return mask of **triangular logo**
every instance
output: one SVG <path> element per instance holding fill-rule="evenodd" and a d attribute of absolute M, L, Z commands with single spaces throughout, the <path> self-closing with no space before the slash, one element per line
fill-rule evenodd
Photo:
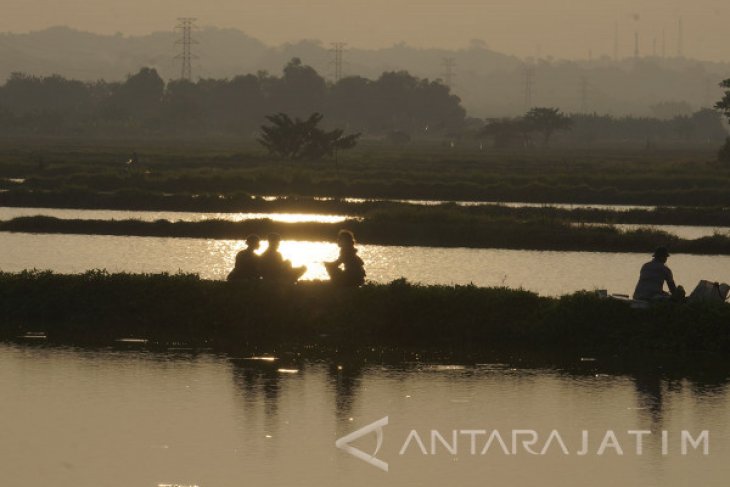
<path fill-rule="evenodd" d="M 335 442 L 335 446 L 364 461 L 384 471 L 388 472 L 388 463 L 376 458 L 376 456 L 382 445 L 383 439 L 383 427 L 389 424 L 387 416 L 368 425 L 340 438 Z M 376 432 L 377 442 L 375 452 L 371 455 L 349 444 L 372 432 Z"/>

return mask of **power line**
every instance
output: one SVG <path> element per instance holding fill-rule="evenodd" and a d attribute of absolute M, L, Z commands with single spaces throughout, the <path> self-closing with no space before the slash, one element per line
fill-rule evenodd
<path fill-rule="evenodd" d="M 334 66 L 334 82 L 337 83 L 343 78 L 343 57 L 345 49 L 347 44 L 343 42 L 330 43 L 332 47 L 329 51 L 333 53 L 333 60 L 329 63 Z"/>
<path fill-rule="evenodd" d="M 711 77 L 707 76 L 704 81 L 704 107 L 711 108 L 713 104 L 712 95 L 713 87 L 714 83 Z"/>
<path fill-rule="evenodd" d="M 533 97 L 534 67 L 526 65 L 523 67 L 524 89 L 524 101 L 525 109 L 529 111 L 532 107 L 533 103 L 532 99 Z"/>
<path fill-rule="evenodd" d="M 681 17 L 680 17 L 678 21 L 678 32 L 677 53 L 677 57 L 683 57 L 683 52 L 684 48 L 683 43 L 683 21 Z"/>
<path fill-rule="evenodd" d="M 180 78 L 184 80 L 192 80 L 192 59 L 197 57 L 192 54 L 192 44 L 198 44 L 196 40 L 192 38 L 192 33 L 196 26 L 195 26 L 194 22 L 198 19 L 190 17 L 180 17 L 178 20 L 175 30 L 180 33 L 180 37 L 175 44 L 182 46 L 182 52 L 174 58 L 181 60 L 181 74 Z"/>
<path fill-rule="evenodd" d="M 444 80 L 444 84 L 450 88 L 453 88 L 455 73 L 456 61 L 453 57 L 443 58 L 442 65 L 444 68 L 444 74 L 443 72 Z"/>
<path fill-rule="evenodd" d="M 587 77 L 583 76 L 581 78 L 580 93 L 581 101 L 580 105 L 580 109 L 581 113 L 586 114 L 589 110 L 588 106 L 589 88 L 590 88 L 589 83 Z"/>

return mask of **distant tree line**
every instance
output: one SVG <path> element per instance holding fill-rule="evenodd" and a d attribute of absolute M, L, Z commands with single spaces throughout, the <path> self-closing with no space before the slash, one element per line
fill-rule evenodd
<path fill-rule="evenodd" d="M 730 79 L 722 84 L 728 90 L 714 111 L 707 109 L 671 117 L 666 114 L 677 112 L 679 104 L 666 103 L 653 106 L 658 118 L 636 117 L 617 117 L 595 114 L 565 114 L 556 108 L 534 108 L 522 117 L 481 120 L 467 117 L 460 100 L 443 83 L 415 77 L 406 72 L 386 72 L 374 80 L 356 76 L 346 77 L 335 83 L 328 82 L 312 68 L 294 57 L 278 76 L 263 72 L 226 79 L 174 80 L 165 82 L 153 68 L 144 68 L 120 82 L 84 82 L 55 76 L 39 77 L 15 72 L 0 88 L 0 133 L 6 135 L 121 136 L 233 135 L 252 140 L 262 137 L 262 126 L 273 116 L 305 121 L 315 114 L 322 114 L 319 141 L 332 140 L 323 144 L 307 142 L 286 157 L 307 157 L 301 154 L 325 153 L 348 145 L 343 133 L 382 137 L 386 143 L 399 146 L 428 137 L 453 140 L 476 133 L 480 139 L 499 147 L 515 147 L 556 145 L 645 144 L 648 148 L 668 141 L 696 145 L 721 145 L 728 135 L 722 124 L 722 111 L 730 118 Z M 730 145 L 728 141 L 720 156 L 730 161 Z"/>
<path fill-rule="evenodd" d="M 730 79 L 726 79 L 719 85 L 726 90 L 723 97 L 715 106 L 715 108 L 721 111 L 728 119 L 730 122 Z M 721 162 L 730 163 L 730 137 L 726 137 L 724 145 L 720 149 L 718 153 L 718 158 Z"/>
<path fill-rule="evenodd" d="M 717 111 L 705 108 L 690 115 L 683 115 L 668 119 L 640 117 L 623 117 L 617 118 L 610 115 L 586 114 L 565 115 L 556 108 L 534 108 L 521 117 L 490 119 L 477 133 L 480 138 L 491 140 L 495 147 L 520 147 L 548 145 L 554 134 L 560 133 L 559 145 L 585 145 L 613 143 L 643 144 L 650 148 L 657 147 L 669 141 L 680 144 L 705 145 L 715 145 L 725 140 L 728 134 L 722 123 L 722 115 Z"/>
<path fill-rule="evenodd" d="M 66 79 L 60 76 L 40 77 L 14 73 L 0 89 L 0 128 L 4 133 L 69 134 L 89 135 L 110 133 L 137 134 L 224 133 L 253 135 L 270 114 L 280 113 L 305 118 L 316 112 L 325 115 L 325 122 L 352 132 L 386 134 L 395 131 L 436 134 L 460 129 L 467 117 L 461 102 L 442 82 L 416 78 L 406 72 L 384 72 L 377 81 L 355 76 L 345 78 L 336 83 L 329 83 L 311 67 L 294 58 L 285 66 L 281 77 L 262 72 L 225 79 L 175 80 L 165 83 L 154 68 L 144 68 L 121 83 L 101 81 L 90 83 Z"/>

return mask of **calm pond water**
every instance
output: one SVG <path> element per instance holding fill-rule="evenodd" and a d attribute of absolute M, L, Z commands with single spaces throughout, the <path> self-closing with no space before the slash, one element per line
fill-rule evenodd
<path fill-rule="evenodd" d="M 429 284 L 475 284 L 481 286 L 497 286 L 520 287 L 546 295 L 559 295 L 579 290 L 607 289 L 611 292 L 630 294 L 633 290 L 641 265 L 650 259 L 650 255 L 586 252 L 549 252 L 494 249 L 438 248 L 362 245 L 359 252 L 366 264 L 368 279 L 377 282 L 389 282 L 402 276 L 413 282 Z M 103 268 L 115 272 L 192 272 L 211 279 L 224 279 L 233 266 L 236 253 L 245 246 L 241 240 L 221 240 L 7 233 L 0 233 L 0 270 L 11 271 L 36 268 L 71 273 Z M 700 279 L 723 282 L 730 282 L 730 256 L 673 255 L 668 262 L 678 282 L 691 290 Z M 281 244 L 282 254 L 294 264 L 308 266 L 304 279 L 324 279 L 327 275 L 322 263 L 336 258 L 338 251 L 335 243 L 286 241 Z"/>
<path fill-rule="evenodd" d="M 302 213 L 216 213 L 194 212 L 144 211 L 106 210 L 96 210 L 43 208 L 0 207 L 0 220 L 8 220 L 19 217 L 43 215 L 63 219 L 98 220 L 123 220 L 134 219 L 151 222 L 162 219 L 172 221 L 186 221 L 193 222 L 218 219 L 237 222 L 252 219 L 269 219 L 276 221 L 291 223 L 309 222 L 336 223 L 346 220 L 348 216 L 338 215 L 312 214 Z"/>
<path fill-rule="evenodd" d="M 620 375 L 603 374 L 599 363 L 582 364 L 575 370 L 521 368 L 499 363 L 409 363 L 392 365 L 280 360 L 268 361 L 192 352 L 100 351 L 0 344 L 0 465 L 5 485 L 71 487 L 101 485 L 111 487 L 178 485 L 208 487 L 256 485 L 279 486 L 409 486 L 416 487 L 473 486 L 648 487 L 725 486 L 730 472 L 730 401 L 726 379 L 668 378 L 656 372 Z M 335 447 L 336 439 L 387 416 L 377 460 L 389 463 L 387 473 Z M 568 454 L 555 442 L 541 455 L 533 455 L 511 437 L 516 430 L 534 431 L 538 439 L 532 451 L 542 451 L 551 432 L 556 429 Z M 707 430 L 707 455 L 688 446 L 686 456 L 681 454 L 681 431 L 687 431 L 694 440 Z M 455 455 L 436 439 L 432 456 L 432 429 L 452 444 L 452 431 L 458 431 Z M 352 443 L 370 455 L 377 449 L 374 433 Z M 623 454 L 614 447 L 597 454 L 608 431 L 612 431 Z M 495 430 L 504 441 L 509 455 L 496 441 L 481 455 L 487 439 Z M 405 443 L 414 429 L 429 454 L 425 456 L 415 442 Z M 631 431 L 643 431 L 641 455 Z M 475 430 L 475 453 L 464 430 Z M 584 430 L 588 436 L 586 455 L 581 455 Z M 667 431 L 666 454 L 662 454 L 662 431 Z"/>

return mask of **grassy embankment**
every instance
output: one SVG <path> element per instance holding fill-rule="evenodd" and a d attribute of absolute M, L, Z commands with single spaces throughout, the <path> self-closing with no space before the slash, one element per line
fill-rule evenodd
<path fill-rule="evenodd" d="M 59 192 L 74 190 L 105 192 L 136 190 L 146 194 L 206 194 L 238 197 L 242 194 L 449 200 L 630 204 L 701 206 L 730 206 L 730 169 L 712 162 L 709 153 L 691 153 L 567 150 L 481 151 L 414 146 L 396 149 L 367 145 L 343 156 L 337 168 L 332 160 L 309 162 L 276 161 L 249 148 L 241 153 L 230 147 L 225 150 L 150 148 L 140 151 L 140 166 L 128 173 L 124 164 L 134 148 L 48 148 L 41 151 L 0 148 L 0 177 L 27 179 L 22 185 L 3 183 L 8 187 Z"/>
<path fill-rule="evenodd" d="M 729 254 L 728 238 L 718 236 L 689 241 L 653 231 L 621 232 L 612 228 L 572 228 L 568 222 L 705 225 L 730 225 L 730 211 L 718 207 L 730 204 L 730 170 L 708 161 L 703 155 L 608 151 L 598 154 L 582 151 L 475 152 L 416 147 L 390 151 L 369 146 L 345 155 L 337 172 L 332 161 L 306 162 L 277 162 L 257 152 L 236 152 L 231 146 L 218 151 L 147 148 L 140 156 L 140 166 L 128 173 L 123 162 L 131 153 L 118 148 L 56 148 L 34 153 L 0 147 L 0 177 L 26 178 L 22 183 L 4 181 L 11 191 L 0 193 L 0 205 L 197 211 L 308 212 L 337 213 L 364 217 L 364 221 L 347 223 L 364 243 L 415 245 L 517 248 L 547 250 L 645 251 L 663 243 L 677 252 Z M 250 233 L 277 231 L 286 237 L 328 241 L 340 225 L 206 222 L 197 223 L 86 222 L 22 219 L 1 224 L 4 231 L 22 231 L 222 238 L 240 238 Z M 389 202 L 316 201 L 307 195 L 507 201 L 678 204 L 711 205 L 715 207 L 620 211 L 583 209 L 480 207 L 413 208 Z M 249 194 L 287 194 L 305 196 L 272 202 L 253 198 Z"/>
<path fill-rule="evenodd" d="M 694 240 L 683 239 L 663 232 L 648 230 L 621 231 L 613 227 L 575 226 L 560 220 L 541 219 L 519 220 L 507 217 L 500 218 L 441 208 L 405 208 L 397 211 L 373 212 L 365 220 L 351 220 L 341 223 L 284 223 L 267 220 L 249 220 L 238 222 L 211 220 L 196 222 L 172 222 L 165 220 L 150 222 L 135 220 L 110 221 L 106 220 L 67 220 L 48 217 L 22 217 L 0 223 L 0 231 L 14 232 L 80 234 L 101 235 L 241 239 L 250 234 L 266 235 L 272 232 L 280 233 L 284 239 L 312 241 L 331 241 L 342 227 L 353 231 L 360 242 L 366 244 L 447 247 L 495 248 L 545 250 L 627 252 L 648 252 L 659 245 L 666 245 L 674 253 L 711 254 L 730 254 L 730 236 L 715 235 Z"/>
<path fill-rule="evenodd" d="M 468 286 L 414 286 L 399 280 L 388 285 L 368 285 L 358 289 L 334 289 L 326 283 L 315 282 L 286 287 L 270 287 L 261 283 L 237 285 L 200 279 L 193 275 L 151 275 L 109 274 L 97 271 L 79 275 L 60 275 L 44 272 L 0 273 L 0 338 L 13 340 L 29 332 L 44 331 L 51 343 L 108 344 L 119 338 L 142 338 L 161 343 L 179 343 L 223 349 L 292 344 L 317 344 L 337 347 L 358 346 L 439 347 L 447 349 L 483 348 L 610 354 L 699 351 L 730 354 L 730 305 L 666 304 L 647 310 L 633 310 L 623 303 L 583 293 L 557 298 L 545 298 L 526 291 Z"/>

